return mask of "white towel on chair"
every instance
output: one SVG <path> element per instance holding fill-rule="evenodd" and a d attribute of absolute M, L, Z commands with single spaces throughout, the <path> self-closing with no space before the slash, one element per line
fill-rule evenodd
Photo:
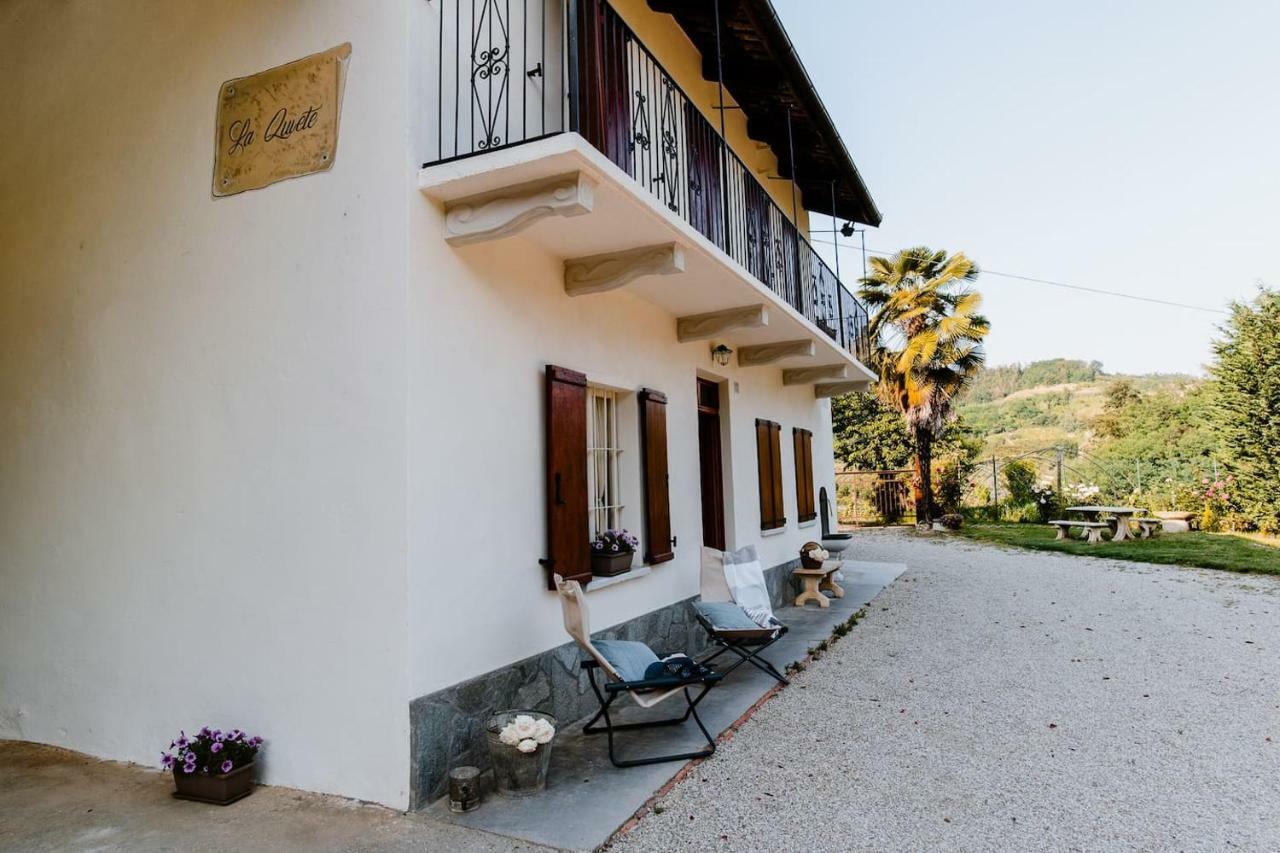
<path fill-rule="evenodd" d="M 762 568 L 755 546 L 747 546 L 736 551 L 724 553 L 724 574 L 734 601 L 759 625 L 766 628 L 775 627 L 780 624 L 774 617 L 767 587 L 764 580 Z"/>

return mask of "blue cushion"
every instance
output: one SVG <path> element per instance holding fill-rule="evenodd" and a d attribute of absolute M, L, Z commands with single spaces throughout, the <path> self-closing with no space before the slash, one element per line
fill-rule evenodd
<path fill-rule="evenodd" d="M 729 602 L 704 602 L 694 602 L 694 609 L 702 615 L 718 630 L 757 630 L 761 628 L 739 605 Z"/>
<path fill-rule="evenodd" d="M 659 660 L 656 654 L 644 643 L 636 641 L 614 640 L 592 641 L 595 647 L 613 667 L 625 681 L 643 681 L 649 665 Z"/>

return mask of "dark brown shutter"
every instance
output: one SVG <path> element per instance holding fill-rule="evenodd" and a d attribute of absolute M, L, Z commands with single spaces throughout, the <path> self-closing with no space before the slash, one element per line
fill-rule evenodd
<path fill-rule="evenodd" d="M 548 528 L 547 539 L 548 555 L 542 562 L 547 571 L 549 588 L 554 589 L 553 574 L 587 583 L 591 577 L 588 513 L 586 417 L 586 375 L 549 364 L 546 369 L 546 450 L 547 468 L 546 495 Z"/>
<path fill-rule="evenodd" d="M 653 565 L 674 559 L 669 500 L 666 416 L 667 398 L 663 393 L 644 388 L 638 395 L 640 414 L 644 499 L 645 549 L 644 559 L 647 564 Z"/>
<path fill-rule="evenodd" d="M 693 101 L 686 100 L 684 106 L 684 125 L 689 193 L 688 200 L 688 221 L 701 233 L 718 246 L 725 248 L 725 237 L 722 213 L 725 204 L 720 178 L 721 159 L 719 146 L 724 144 Z"/>
<path fill-rule="evenodd" d="M 812 455 L 812 432 L 805 429 L 793 428 L 793 439 L 798 521 L 802 523 L 817 518 L 814 506 L 814 489 Z"/>
<path fill-rule="evenodd" d="M 786 521 L 783 501 L 780 444 L 781 427 L 777 423 L 757 418 L 756 425 L 756 435 L 760 497 L 761 530 L 769 530 L 785 526 Z"/>
<path fill-rule="evenodd" d="M 632 94 L 629 88 L 628 44 L 629 38 L 625 25 L 605 0 L 577 0 L 569 16 L 572 28 L 570 65 L 578 72 L 571 76 L 569 94 L 572 117 L 577 125 L 571 127 L 624 171 L 632 172 L 633 142 L 631 128 Z"/>

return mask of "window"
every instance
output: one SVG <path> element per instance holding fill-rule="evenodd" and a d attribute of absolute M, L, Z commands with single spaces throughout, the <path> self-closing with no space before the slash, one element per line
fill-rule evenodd
<path fill-rule="evenodd" d="M 667 397 L 662 392 L 646 388 L 634 393 L 589 384 L 587 375 L 569 368 L 546 365 L 545 414 L 547 556 L 539 561 L 546 571 L 548 588 L 554 590 L 554 575 L 588 584 L 592 577 L 590 539 L 600 531 L 624 526 L 637 531 L 636 522 L 625 510 L 624 504 L 643 507 L 645 561 L 651 565 L 674 559 L 675 538 L 671 532 L 667 469 L 666 422 Z M 638 464 L 620 472 L 622 447 L 639 448 Z"/>
<path fill-rule="evenodd" d="M 783 498 L 780 447 L 781 426 L 777 423 L 757 418 L 756 427 L 761 523 L 761 530 L 771 530 L 784 527 L 786 523 Z"/>
<path fill-rule="evenodd" d="M 622 504 L 619 477 L 619 457 L 621 453 L 618 436 L 618 394 L 608 389 L 589 386 L 587 390 L 587 466 L 589 530 L 591 538 L 603 531 L 621 527 Z"/>
<path fill-rule="evenodd" d="M 817 516 L 814 503 L 814 492 L 812 450 L 812 431 L 794 427 L 793 435 L 795 478 L 797 493 L 798 521 L 802 523 L 814 520 Z"/>

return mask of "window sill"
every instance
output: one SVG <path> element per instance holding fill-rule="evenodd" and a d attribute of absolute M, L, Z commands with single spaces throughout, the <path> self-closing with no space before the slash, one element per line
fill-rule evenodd
<path fill-rule="evenodd" d="M 799 523 L 798 526 L 799 529 L 811 528 L 817 525 L 818 521 L 817 519 L 811 519 L 811 520 Z"/>
<path fill-rule="evenodd" d="M 760 535 L 763 537 L 769 537 L 783 535 L 786 531 L 786 525 L 779 527 L 760 531 Z"/>
<path fill-rule="evenodd" d="M 584 592 L 594 592 L 649 575 L 652 571 L 652 566 L 642 565 L 633 568 L 625 573 L 609 577 L 594 577 L 584 589 Z"/>

